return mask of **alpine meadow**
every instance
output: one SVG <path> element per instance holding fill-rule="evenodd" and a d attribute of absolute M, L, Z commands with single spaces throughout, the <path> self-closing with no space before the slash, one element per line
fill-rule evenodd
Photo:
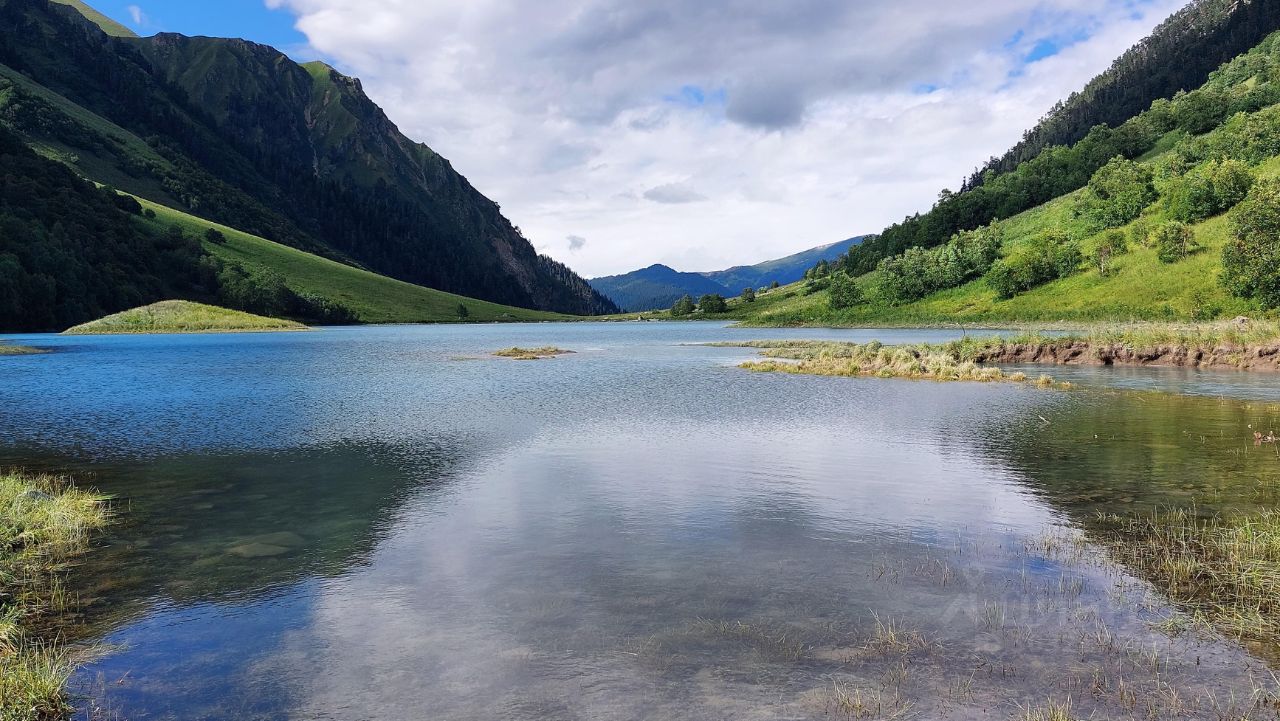
<path fill-rule="evenodd" d="M 519 719 L 726 720 L 1280 721 L 1280 0 L 997 0 L 967 7 L 935 0 L 429 2 L 318 0 L 0 0 L 0 721 L 365 719 L 369 721 Z"/>

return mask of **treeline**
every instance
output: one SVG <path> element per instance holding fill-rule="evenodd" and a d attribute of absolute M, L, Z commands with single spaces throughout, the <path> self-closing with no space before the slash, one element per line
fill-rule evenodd
<path fill-rule="evenodd" d="M 214 295 L 216 289 L 201 264 L 202 252 L 197 240 L 145 233 L 129 210 L 122 208 L 114 192 L 99 189 L 77 177 L 69 168 L 36 155 L 13 133 L 0 126 L 0 328 L 7 330 L 57 330 L 120 310 L 166 298 Z"/>
<path fill-rule="evenodd" d="M 119 311 L 165 299 L 177 298 L 204 301 L 265 315 L 332 324 L 357 322 L 353 312 L 328 299 L 293 292 L 278 273 L 224 262 L 204 252 L 200 239 L 185 234 L 176 226 L 164 228 L 145 218 L 142 206 L 131 197 L 88 183 L 63 164 L 39 156 L 28 148 L 22 138 L 0 125 L 0 329 L 7 331 L 42 331 L 59 330 Z M 214 230 L 204 240 L 224 242 Z"/>
<path fill-rule="evenodd" d="M 1280 101 L 1280 62 L 1277 57 L 1277 38 L 1272 36 L 1247 55 L 1238 58 L 1220 71 L 1222 82 L 1211 82 L 1189 93 L 1178 93 L 1172 100 L 1158 99 L 1145 111 L 1112 128 L 1101 124 L 1092 128 L 1084 138 L 1072 146 L 1051 146 L 1004 175 L 988 171 L 982 184 L 959 194 L 944 191 L 930 212 L 913 215 L 849 250 L 840 263 L 847 272 L 856 275 L 872 271 L 881 261 L 913 247 L 931 248 L 945 243 L 957 233 L 974 229 L 1007 218 L 1085 186 L 1098 170 L 1116 158 L 1133 159 L 1151 150 L 1160 139 L 1174 130 L 1193 135 L 1206 132 L 1236 114 L 1249 114 Z"/>
<path fill-rule="evenodd" d="M 1263 0 L 1197 0 L 1176 13 L 1155 29 L 1152 34 L 1127 51 L 1081 91 L 1060 102 L 1005 155 L 990 160 L 969 179 L 965 189 L 983 184 L 988 170 L 998 174 L 1010 172 L 1051 146 L 1072 144 L 1082 139 L 1097 125 L 1115 126 L 1146 109 L 1157 98 L 1170 98 L 1179 91 L 1200 87 L 1212 70 L 1253 48 L 1270 33 L 1280 27 L 1280 4 Z"/>

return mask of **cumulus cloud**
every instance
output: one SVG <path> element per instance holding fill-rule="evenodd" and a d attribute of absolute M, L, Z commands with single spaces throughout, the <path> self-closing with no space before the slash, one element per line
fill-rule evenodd
<path fill-rule="evenodd" d="M 784 4 L 768 0 L 546 0 L 537 4 L 503 0 L 437 0 L 425 4 L 392 0 L 266 0 L 298 15 L 298 26 L 316 50 L 365 82 L 365 87 L 407 134 L 441 152 L 536 241 L 580 233 L 593 241 L 574 254 L 574 268 L 592 276 L 660 262 L 695 271 L 753 262 L 869 231 L 928 207 L 942 187 L 951 187 L 989 156 L 1001 153 L 1058 100 L 1079 88 L 1180 5 L 1184 0 L 999 0 L 960 4 L 929 0 L 797 0 Z M 671 179 L 697 178 L 696 189 Z"/>
<path fill-rule="evenodd" d="M 684 183 L 667 183 L 646 190 L 643 194 L 644 199 L 663 204 L 682 204 L 702 201 L 708 198 Z"/>

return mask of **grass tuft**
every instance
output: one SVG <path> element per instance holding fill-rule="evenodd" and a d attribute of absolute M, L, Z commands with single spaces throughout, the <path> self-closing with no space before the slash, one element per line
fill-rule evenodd
<path fill-rule="evenodd" d="M 75 667 L 73 655 L 58 643 L 41 640 L 36 630 L 52 615 L 64 610 L 68 602 L 59 580 L 70 562 L 88 549 L 91 533 L 110 521 L 105 498 L 72 486 L 65 478 L 0 471 L 0 718 L 4 721 L 45 721 L 67 717 L 71 711 L 64 687 Z"/>
<path fill-rule="evenodd" d="M 1125 517 L 1102 513 L 1097 518 L 1110 533 L 1110 549 L 1120 560 L 1142 571 L 1147 578 L 1176 602 L 1188 606 L 1196 618 L 1203 618 L 1231 637 L 1272 644 L 1280 643 L 1280 512 L 1267 510 L 1255 515 L 1199 517 L 1193 509 L 1171 509 Z"/>

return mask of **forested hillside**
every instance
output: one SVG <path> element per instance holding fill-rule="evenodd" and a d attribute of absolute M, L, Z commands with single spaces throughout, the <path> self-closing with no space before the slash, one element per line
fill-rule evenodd
<path fill-rule="evenodd" d="M 1280 4 L 1258 0 L 1197 0 L 1161 26 L 1152 36 L 1128 52 L 1108 71 L 1056 109 L 1017 146 L 958 194 L 944 191 L 930 211 L 905 218 L 851 251 L 847 267 L 856 274 L 871 271 L 882 260 L 914 247 L 934 247 L 947 242 L 955 233 L 972 229 L 1018 214 L 1085 185 L 1093 173 L 1117 155 L 1132 159 L 1152 151 L 1169 130 L 1202 134 L 1236 112 L 1256 110 L 1276 102 L 1278 90 L 1273 84 L 1227 90 L 1211 84 L 1201 88 L 1211 70 L 1249 49 L 1280 26 Z M 1174 106 L 1169 100 L 1182 88 L 1191 91 Z"/>
<path fill-rule="evenodd" d="M 0 119 L 44 154 L 68 162 L 88 177 L 274 241 L 374 270 L 406 281 L 507 304 L 582 314 L 613 311 L 615 307 L 564 266 L 540 255 L 502 215 L 497 205 L 480 194 L 438 154 L 405 138 L 355 81 L 317 63 L 303 68 L 272 48 L 244 41 L 162 35 L 151 38 L 110 37 L 73 8 L 43 0 L 0 0 Z"/>
<path fill-rule="evenodd" d="M 1127 51 L 1104 72 L 1079 91 L 1060 102 L 1005 155 L 992 159 L 971 177 L 966 187 L 975 187 L 983 183 L 985 171 L 1010 172 L 1048 147 L 1073 144 L 1086 136 L 1093 127 L 1101 124 L 1115 126 L 1146 109 L 1154 99 L 1172 97 L 1178 92 L 1199 87 L 1210 73 L 1224 63 L 1254 47 L 1273 30 L 1280 26 L 1280 5 L 1264 0 L 1201 0 L 1189 4 L 1160 25 L 1144 40 Z"/>
<path fill-rule="evenodd" d="M 839 264 L 816 266 L 805 283 L 730 303 L 729 316 L 762 323 L 910 323 L 1135 320 L 1206 320 L 1237 315 L 1274 314 L 1280 307 L 1280 32 L 1213 72 L 1201 88 L 1155 103 L 1116 128 L 1096 128 L 1072 147 L 1056 146 L 962 197 L 999 207 L 999 220 L 954 233 L 942 244 L 913 244 L 877 260 L 855 247 Z M 937 209 L 920 222 L 935 222 L 947 214 Z M 1043 199 L 1034 208 L 1016 213 L 1022 203 Z"/>

